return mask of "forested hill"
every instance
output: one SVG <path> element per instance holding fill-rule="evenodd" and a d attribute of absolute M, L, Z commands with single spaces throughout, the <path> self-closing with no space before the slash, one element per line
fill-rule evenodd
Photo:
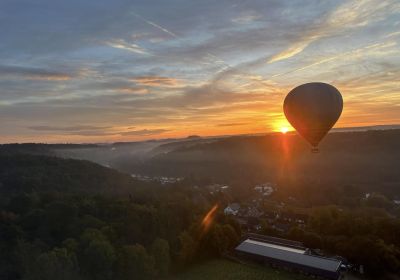
<path fill-rule="evenodd" d="M 60 145 L 30 144 L 0 145 L 0 154 L 21 155 L 26 153 L 52 155 L 67 158 L 86 159 L 125 172 L 153 176 L 164 176 L 194 178 L 193 184 L 217 182 L 243 186 L 250 186 L 267 181 L 278 182 L 290 191 L 308 186 L 319 189 L 329 189 L 351 185 L 358 187 L 363 192 L 380 192 L 395 198 L 400 198 L 400 174 L 397 167 L 400 156 L 400 129 L 337 132 L 328 134 L 321 144 L 319 154 L 310 153 L 310 146 L 302 139 L 294 133 L 284 135 L 280 133 L 261 136 L 238 136 L 214 138 L 197 138 L 126 143 L 79 145 L 64 144 Z M 76 187 L 90 190 L 96 180 L 101 181 L 94 189 L 98 190 L 114 188 L 110 182 L 118 180 L 99 179 L 103 176 L 110 177 L 117 176 L 119 181 L 125 181 L 124 176 L 108 169 L 101 169 L 92 173 L 71 175 L 65 174 L 53 176 L 57 179 L 83 181 L 77 177 L 85 177 L 88 181 Z M 81 161 L 82 168 L 76 168 L 80 170 L 101 168 Z M 21 178 L 9 178 L 9 180 L 24 180 Z M 14 157 L 10 163 L 19 159 Z M 68 161 L 62 163 L 68 165 Z"/>
<path fill-rule="evenodd" d="M 0 156 L 0 279 L 19 280 L 51 280 L 60 278 L 64 280 L 165 279 L 170 273 L 186 267 L 197 261 L 219 257 L 224 252 L 230 250 L 238 244 L 241 234 L 240 227 L 232 220 L 226 219 L 224 215 L 212 216 L 213 223 L 205 229 L 202 225 L 203 218 L 216 202 L 214 198 L 206 199 L 206 194 L 177 184 L 166 187 L 156 183 L 148 183 L 136 181 L 129 175 L 83 160 L 64 159 L 51 156 L 32 154 L 24 154 L 20 149 L 15 154 L 9 150 Z"/>
<path fill-rule="evenodd" d="M 35 191 L 38 192 L 47 192 L 51 191 L 66 192 L 93 193 L 91 194 L 102 193 L 119 194 L 128 193 L 138 187 L 142 186 L 144 183 L 135 180 L 128 175 L 109 168 L 104 167 L 92 162 L 82 160 L 68 159 L 64 159 L 51 156 L 24 154 L 20 153 L 8 153 L 4 154 L 0 154 L 0 194 L 10 193 L 29 192 Z"/>
<path fill-rule="evenodd" d="M 400 129 L 357 132 L 344 132 L 328 134 L 321 144 L 319 154 L 310 153 L 310 147 L 305 141 L 295 134 L 274 134 L 263 136 L 240 136 L 217 139 L 207 142 L 176 143 L 170 151 L 157 154 L 145 160 L 137 161 L 132 157 L 127 156 L 116 159 L 110 164 L 114 167 L 127 172 L 153 175 L 190 176 L 205 178 L 225 183 L 254 184 L 267 180 L 272 181 L 281 181 L 284 186 L 296 184 L 307 185 L 317 183 L 323 186 L 331 186 L 358 185 L 366 191 L 377 191 L 399 196 L 400 174 L 397 169 L 400 157 Z"/>

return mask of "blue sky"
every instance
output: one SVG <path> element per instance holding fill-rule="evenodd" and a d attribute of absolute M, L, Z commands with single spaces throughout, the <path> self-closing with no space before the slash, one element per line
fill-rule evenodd
<path fill-rule="evenodd" d="M 319 81 L 331 83 L 342 92 L 345 103 L 344 113 L 337 126 L 352 126 L 400 123 L 400 1 L 356 0 L 350 1 L 161 1 L 59 1 L 55 0 L 41 1 L 0 0 L 0 142 L 98 142 L 139 140 L 152 138 L 181 137 L 193 134 L 210 135 L 276 131 L 287 125 L 282 112 L 282 103 L 285 96 L 293 87 L 306 82 Z"/>

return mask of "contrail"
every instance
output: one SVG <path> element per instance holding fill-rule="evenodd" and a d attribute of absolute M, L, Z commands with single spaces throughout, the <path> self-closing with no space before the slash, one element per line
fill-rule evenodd
<path fill-rule="evenodd" d="M 174 38 L 179 39 L 181 38 L 176 34 L 169 30 L 161 26 L 160 25 L 148 20 L 140 15 L 134 12 L 131 12 L 134 16 L 140 19 L 146 23 L 168 34 Z M 215 62 L 218 63 L 222 63 L 226 66 L 230 68 L 231 68 L 231 66 L 227 64 L 224 60 L 211 53 L 207 52 L 206 54 L 210 57 L 216 59 Z"/>
<path fill-rule="evenodd" d="M 206 51 L 206 55 L 211 58 L 214 59 L 214 63 L 219 64 L 224 66 L 217 72 L 222 72 L 228 69 L 232 71 L 232 70 L 243 74 L 248 75 L 248 73 L 246 73 L 232 66 L 225 61 L 221 58 L 212 53 Z M 131 14 L 148 24 L 155 28 L 156 28 L 171 36 L 176 39 L 181 39 L 178 35 L 171 31 L 149 20 L 134 12 L 131 12 Z M 252 81 L 254 82 L 263 84 L 263 81 Z"/>
<path fill-rule="evenodd" d="M 281 73 L 273 75 L 270 77 L 273 78 L 278 77 L 289 74 L 304 70 L 314 66 L 326 63 L 342 57 L 346 57 L 346 56 L 359 53 L 365 50 L 373 49 L 377 49 L 384 48 L 384 47 L 396 45 L 396 43 L 394 42 L 386 42 L 382 43 L 378 42 L 376 42 L 369 45 L 350 50 L 351 51 L 344 52 L 334 56 L 320 60 L 315 62 L 296 69 Z"/>
<path fill-rule="evenodd" d="M 131 12 L 133 15 L 150 25 L 170 35 L 175 38 L 179 38 L 176 34 L 161 26 L 153 22 L 148 20 L 141 16 L 133 12 Z"/>

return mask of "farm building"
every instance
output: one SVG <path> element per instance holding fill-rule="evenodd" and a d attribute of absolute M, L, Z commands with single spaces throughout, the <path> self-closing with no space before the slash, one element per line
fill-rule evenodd
<path fill-rule="evenodd" d="M 328 279 L 336 280 L 341 278 L 341 274 L 340 270 L 342 261 L 334 259 L 326 258 L 310 254 L 310 250 L 304 247 L 300 243 L 282 239 L 266 237 L 258 235 L 248 235 L 235 249 L 237 255 L 247 258 L 260 263 L 276 266 L 295 271 Z"/>

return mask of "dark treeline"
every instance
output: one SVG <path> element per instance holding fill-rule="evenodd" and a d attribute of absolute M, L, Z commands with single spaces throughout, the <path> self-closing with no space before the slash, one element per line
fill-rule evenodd
<path fill-rule="evenodd" d="M 5 154 L 0 154 L 0 193 L 13 193 L 37 191 L 55 191 L 70 192 L 105 193 L 112 194 L 125 193 L 134 187 L 143 186 L 146 184 L 134 180 L 128 175 L 109 168 L 102 167 L 95 163 L 83 160 L 62 159 L 52 156 L 37 155 L 5 152 Z"/>
<path fill-rule="evenodd" d="M 144 184 L 133 180 L 128 176 L 115 171 L 89 162 L 19 154 L 13 157 L 2 156 L 0 162 L 1 197 L 0 202 L 0 279 L 30 279 L 35 280 L 60 279 L 150 279 L 163 277 L 172 272 L 177 271 L 198 260 L 217 256 L 236 245 L 240 236 L 240 230 L 235 223 L 220 216 L 202 224 L 202 220 L 216 201 L 203 198 L 186 187 L 177 185 L 167 188 L 153 184 Z"/>
<path fill-rule="evenodd" d="M 397 274 L 400 270 L 400 220 L 389 216 L 383 209 L 367 207 L 361 207 L 354 209 L 343 209 L 336 206 L 329 206 L 320 208 L 314 210 L 307 225 L 306 229 L 302 229 L 295 227 L 291 229 L 287 235 L 288 238 L 304 242 L 307 247 L 321 249 L 328 253 L 345 257 L 351 263 L 357 265 L 363 265 L 366 272 L 376 278 L 385 278 L 385 272 Z"/>

